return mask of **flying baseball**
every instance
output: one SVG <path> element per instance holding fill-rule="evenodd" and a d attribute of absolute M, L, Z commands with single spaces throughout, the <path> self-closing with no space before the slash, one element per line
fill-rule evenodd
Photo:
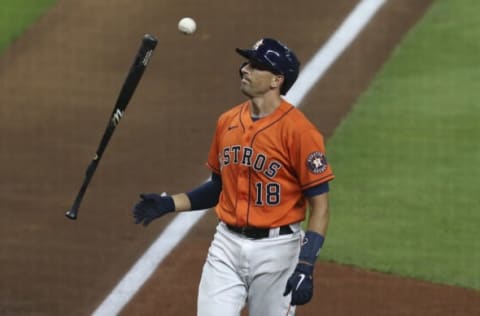
<path fill-rule="evenodd" d="M 195 20 L 189 17 L 185 17 L 179 20 L 178 27 L 179 31 L 183 33 L 183 34 L 190 35 L 194 33 L 196 29 L 196 24 Z"/>

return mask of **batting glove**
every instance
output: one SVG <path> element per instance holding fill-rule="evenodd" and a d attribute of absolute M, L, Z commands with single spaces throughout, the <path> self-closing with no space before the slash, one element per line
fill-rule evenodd
<path fill-rule="evenodd" d="M 294 272 L 290 278 L 288 279 L 285 291 L 283 295 L 285 296 L 291 293 L 291 305 L 303 305 L 309 302 L 313 295 L 313 278 L 312 276 L 314 267 L 315 266 L 303 263 L 298 263 Z"/>
<path fill-rule="evenodd" d="M 168 213 L 174 212 L 175 208 L 174 202 L 171 196 L 161 196 L 157 194 L 141 194 L 140 196 L 142 200 L 136 204 L 133 210 L 133 215 L 135 219 L 135 224 L 143 223 L 143 226 L 147 226 L 151 221 Z"/>

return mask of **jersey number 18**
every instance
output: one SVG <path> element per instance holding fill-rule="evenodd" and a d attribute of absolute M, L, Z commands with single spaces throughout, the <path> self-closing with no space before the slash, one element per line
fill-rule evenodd
<path fill-rule="evenodd" d="M 265 202 L 269 206 L 274 206 L 280 204 L 280 183 L 272 182 L 264 184 L 263 182 L 258 182 L 255 184 L 256 188 L 256 200 L 255 204 L 258 206 L 263 206 Z"/>

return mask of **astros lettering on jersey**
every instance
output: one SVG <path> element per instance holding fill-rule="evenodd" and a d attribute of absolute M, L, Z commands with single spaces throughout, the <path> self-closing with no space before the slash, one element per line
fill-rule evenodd
<path fill-rule="evenodd" d="M 326 159 L 323 137 L 304 114 L 283 99 L 281 105 L 271 114 L 256 121 L 252 120 L 249 109 L 250 100 L 238 105 L 220 116 L 210 150 L 207 165 L 213 172 L 221 174 L 223 187 L 216 210 L 218 218 L 228 224 L 239 226 L 276 227 L 302 221 L 305 217 L 306 201 L 303 195 L 304 190 L 333 179 L 334 175 Z"/>

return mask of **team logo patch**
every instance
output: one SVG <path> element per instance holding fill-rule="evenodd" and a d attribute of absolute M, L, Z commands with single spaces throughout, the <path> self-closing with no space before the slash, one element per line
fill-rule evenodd
<path fill-rule="evenodd" d="M 307 161 L 307 165 L 310 171 L 314 173 L 314 174 L 318 174 L 324 172 L 327 168 L 327 163 L 326 158 L 324 154 L 320 152 L 313 152 L 308 156 Z"/>

